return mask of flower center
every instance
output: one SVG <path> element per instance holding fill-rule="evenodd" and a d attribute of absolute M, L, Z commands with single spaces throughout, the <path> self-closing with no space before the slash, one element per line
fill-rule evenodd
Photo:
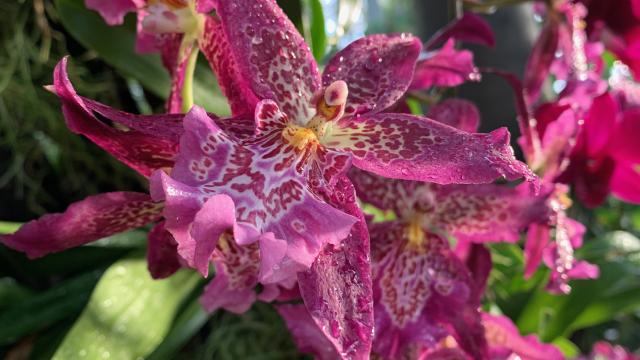
<path fill-rule="evenodd" d="M 319 142 L 316 133 L 313 129 L 292 124 L 291 124 L 283 130 L 283 135 L 287 140 L 295 149 L 300 150 L 306 148 L 310 145 L 316 144 Z"/>
<path fill-rule="evenodd" d="M 415 250 L 423 249 L 426 238 L 425 233 L 423 229 L 423 215 L 417 213 L 411 217 L 405 229 L 405 234 L 408 241 L 408 246 Z"/>

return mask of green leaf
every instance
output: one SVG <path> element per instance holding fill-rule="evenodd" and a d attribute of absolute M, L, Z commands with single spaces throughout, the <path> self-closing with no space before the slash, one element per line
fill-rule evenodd
<path fill-rule="evenodd" d="M 89 297 L 92 289 L 98 279 L 100 272 L 96 271 L 81 275 L 75 278 L 56 285 L 52 289 L 25 299 L 6 309 L 0 316 L 0 346 L 10 344 L 28 334 L 33 333 L 59 321 L 79 313 Z"/>
<path fill-rule="evenodd" d="M 56 0 L 55 4 L 62 23 L 72 36 L 85 47 L 95 51 L 106 62 L 115 68 L 125 76 L 137 79 L 147 89 L 156 95 L 166 99 L 170 90 L 170 79 L 168 73 L 162 64 L 158 54 L 139 54 L 135 52 L 135 19 L 128 15 L 124 26 L 108 26 L 98 13 L 85 8 L 83 0 Z M 219 115 L 229 115 L 229 109 L 225 99 L 223 98 L 211 71 L 200 65 L 194 80 L 195 103 Z"/>
<path fill-rule="evenodd" d="M 325 28 L 325 21 L 323 9 L 320 0 L 304 0 L 305 8 L 305 21 L 306 19 L 305 33 L 308 34 L 307 38 L 312 50 L 313 55 L 318 63 L 324 58 L 327 42 L 327 38 Z"/>
<path fill-rule="evenodd" d="M 577 253 L 577 257 L 590 260 L 600 267 L 600 277 L 594 280 L 580 280 L 572 282 L 572 292 L 565 296 L 556 296 L 545 293 L 542 289 L 533 294 L 517 322 L 520 329 L 526 333 L 537 332 L 544 341 L 552 341 L 562 336 L 568 337 L 576 330 L 615 319 L 617 316 L 629 313 L 640 306 L 640 287 L 638 265 L 640 261 L 637 255 L 640 248 L 640 240 L 628 233 L 617 231 L 608 234 L 600 239 L 590 241 Z"/>
<path fill-rule="evenodd" d="M 21 223 L 11 222 L 0 222 L 0 234 L 11 234 L 18 230 L 22 224 Z"/>
<path fill-rule="evenodd" d="M 28 259 L 25 255 L 2 246 L 0 246 L 0 276 L 10 276 L 34 286 L 42 284 L 40 280 L 44 279 L 48 281 L 53 275 L 60 276 L 66 276 L 80 272 L 105 267 L 135 248 L 143 248 L 146 243 L 147 233 L 140 230 L 135 230 L 113 235 L 102 239 L 85 246 L 74 248 L 33 260 Z"/>
<path fill-rule="evenodd" d="M 194 299 L 190 301 L 183 311 L 179 314 L 171 328 L 171 330 L 164 340 L 146 360 L 155 360 L 172 359 L 179 351 L 205 324 L 209 318 L 209 314 L 206 313 L 199 302 L 199 298 L 200 292 L 198 292 Z"/>
<path fill-rule="evenodd" d="M 566 358 L 569 359 L 575 358 L 581 354 L 580 350 L 577 345 L 565 338 L 558 338 L 552 342 L 557 346 Z"/>
<path fill-rule="evenodd" d="M 13 305 L 30 296 L 32 293 L 31 291 L 20 284 L 14 279 L 9 277 L 0 278 L 0 309 L 4 309 Z"/>
<path fill-rule="evenodd" d="M 180 306 L 198 283 L 199 275 L 187 270 L 181 270 L 168 279 L 162 280 L 153 280 L 149 275 L 145 259 L 136 257 L 121 260 L 113 264 L 104 274 L 95 289 L 88 304 L 56 352 L 53 359 L 71 359 L 81 357 L 92 359 L 108 358 L 115 359 L 136 359 L 146 357 L 159 345 L 168 333 L 174 318 Z"/>

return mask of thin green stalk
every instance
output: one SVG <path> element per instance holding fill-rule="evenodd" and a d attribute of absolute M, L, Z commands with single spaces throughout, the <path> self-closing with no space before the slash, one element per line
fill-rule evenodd
<path fill-rule="evenodd" d="M 185 113 L 189 111 L 194 104 L 193 84 L 194 76 L 199 50 L 196 45 L 190 53 L 185 71 L 185 76 L 182 90 L 181 94 L 182 100 L 182 112 Z"/>

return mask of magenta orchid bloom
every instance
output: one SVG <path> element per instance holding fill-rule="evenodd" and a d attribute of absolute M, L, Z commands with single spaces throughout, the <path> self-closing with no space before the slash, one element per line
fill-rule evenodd
<path fill-rule="evenodd" d="M 581 357 L 580 360 L 602 360 L 640 360 L 640 356 L 633 354 L 623 347 L 619 345 L 614 345 L 603 341 L 599 341 L 594 344 L 592 348 L 591 354 L 587 357 Z"/>
<path fill-rule="evenodd" d="M 640 111 L 633 109 L 622 111 L 614 98 L 610 94 L 606 93 L 594 99 L 591 107 L 585 117 L 576 145 L 571 154 L 570 165 L 560 180 L 574 184 L 577 197 L 587 206 L 594 207 L 601 205 L 610 193 L 624 201 L 631 203 L 640 204 L 640 149 L 634 137 L 640 130 Z"/>
<path fill-rule="evenodd" d="M 172 79 L 171 91 L 166 105 L 168 113 L 176 113 L 185 112 L 185 104 L 190 107 L 190 101 L 184 102 L 182 91 L 187 74 L 188 67 L 190 63 L 194 64 L 199 49 L 205 50 L 211 48 L 211 41 L 215 36 L 210 33 L 215 26 L 215 19 L 207 14 L 213 8 L 213 0 L 208 0 L 85 0 L 86 6 L 91 9 L 98 11 L 109 25 L 115 25 L 122 24 L 124 15 L 130 12 L 136 12 L 138 20 L 136 50 L 142 53 L 158 52 Z"/>
<path fill-rule="evenodd" d="M 441 185 L 404 181 L 395 181 L 354 170 L 351 175 L 361 200 L 385 211 L 393 211 L 398 220 L 370 224 L 376 329 L 373 350 L 387 358 L 395 358 L 418 345 L 432 348 L 441 339 L 453 333 L 466 351 L 473 353 L 482 353 L 482 342 L 477 343 L 479 322 L 473 323 L 479 300 L 472 295 L 476 286 L 483 282 L 471 278 L 469 271 L 450 248 L 447 237 L 452 236 L 463 242 L 518 241 L 520 230 L 524 230 L 530 223 L 543 220 L 547 216 L 544 202 L 531 194 L 527 185 L 515 189 L 494 185 Z"/>

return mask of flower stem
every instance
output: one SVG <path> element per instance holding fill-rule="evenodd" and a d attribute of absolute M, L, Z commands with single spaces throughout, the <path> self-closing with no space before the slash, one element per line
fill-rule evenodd
<path fill-rule="evenodd" d="M 182 112 L 185 113 L 189 111 L 194 104 L 193 83 L 194 74 L 198 56 L 199 50 L 197 46 L 193 46 L 192 50 L 187 61 L 187 62 L 181 95 L 182 101 Z"/>

